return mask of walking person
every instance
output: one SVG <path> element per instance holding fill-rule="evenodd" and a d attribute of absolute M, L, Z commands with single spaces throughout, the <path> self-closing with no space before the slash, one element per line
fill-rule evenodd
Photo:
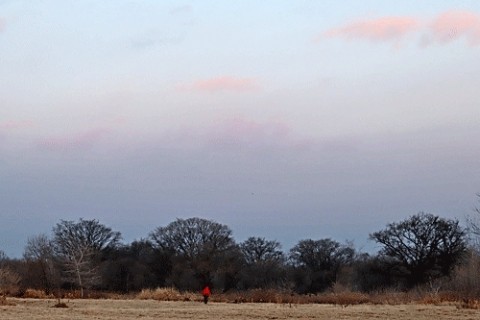
<path fill-rule="evenodd" d="M 208 285 L 207 285 L 203 288 L 202 292 L 204 305 L 205 304 L 209 303 L 208 302 L 208 300 L 211 294 L 211 291 Z"/>

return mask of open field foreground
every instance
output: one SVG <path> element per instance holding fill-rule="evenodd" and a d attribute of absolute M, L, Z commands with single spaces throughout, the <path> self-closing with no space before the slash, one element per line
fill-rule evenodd
<path fill-rule="evenodd" d="M 315 304 L 295 305 L 291 307 L 287 304 L 254 304 L 250 303 L 240 304 L 214 303 L 204 305 L 198 302 L 161 302 L 150 300 L 76 300 L 66 301 L 68 308 L 54 308 L 56 300 L 11 299 L 15 306 L 0 306 L 0 319 L 6 320 L 33 319 L 45 320 L 68 319 L 167 319 L 243 319 L 337 319 L 427 319 L 444 320 L 463 319 L 480 319 L 480 310 L 464 309 L 458 309 L 453 305 L 445 305 L 439 306 L 411 304 L 394 306 L 388 305 L 358 305 L 345 307 Z"/>

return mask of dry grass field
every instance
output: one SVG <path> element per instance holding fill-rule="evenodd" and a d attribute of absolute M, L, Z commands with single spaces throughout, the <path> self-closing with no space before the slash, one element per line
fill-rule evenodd
<path fill-rule="evenodd" d="M 331 305 L 317 304 L 300 304 L 302 305 L 247 303 L 238 304 L 226 303 L 211 303 L 207 305 L 197 302 L 161 302 L 153 300 L 108 300 L 104 299 L 94 300 L 65 300 L 67 308 L 55 308 L 56 300 L 40 299 L 9 299 L 10 303 L 16 305 L 6 305 L 0 306 L 0 319 L 5 320 L 39 319 L 37 320 L 84 319 L 118 320 L 125 319 L 225 319 L 237 320 L 256 319 L 339 319 L 418 319 L 452 320 L 457 319 L 480 319 L 480 310 L 458 308 L 454 305 L 442 305 L 438 306 L 417 304 L 397 305 L 375 305 L 367 304 L 344 307 Z"/>

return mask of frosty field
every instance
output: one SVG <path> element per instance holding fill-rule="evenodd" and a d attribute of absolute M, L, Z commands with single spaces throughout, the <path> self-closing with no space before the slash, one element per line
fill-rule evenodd
<path fill-rule="evenodd" d="M 480 310 L 464 309 L 459 309 L 454 305 L 445 305 L 439 306 L 414 304 L 393 306 L 389 305 L 359 305 L 344 307 L 331 305 L 311 304 L 294 305 L 282 304 L 258 304 L 246 303 L 242 304 L 220 303 L 212 303 L 205 305 L 198 302 L 161 302 L 150 300 L 65 300 L 68 308 L 55 308 L 56 300 L 15 299 L 11 299 L 15 306 L 0 306 L 0 319 L 6 320 L 33 319 L 43 320 L 72 319 L 98 319 L 102 320 L 141 319 L 222 319 L 240 320 L 253 319 L 333 319 L 337 320 L 344 319 L 433 319 L 437 320 L 480 319 Z"/>

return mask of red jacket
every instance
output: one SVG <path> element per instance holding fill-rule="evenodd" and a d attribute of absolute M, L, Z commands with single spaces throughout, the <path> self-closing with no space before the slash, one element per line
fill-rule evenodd
<path fill-rule="evenodd" d="M 209 287 L 207 286 L 206 285 L 202 291 L 202 295 L 204 296 L 208 296 L 206 297 L 210 296 L 211 292 Z"/>

